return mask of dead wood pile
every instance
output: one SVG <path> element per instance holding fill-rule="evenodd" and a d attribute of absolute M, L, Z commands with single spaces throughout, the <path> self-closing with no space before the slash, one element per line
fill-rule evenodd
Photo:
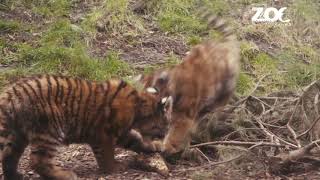
<path fill-rule="evenodd" d="M 292 171 L 298 166 L 305 164 L 317 167 L 320 163 L 319 151 L 320 139 L 320 80 L 319 80 L 302 89 L 300 93 L 287 91 L 273 93 L 264 97 L 253 96 L 253 93 L 246 97 L 238 99 L 234 99 L 230 105 L 217 113 L 210 114 L 203 118 L 194 136 L 194 142 L 190 149 L 196 148 L 198 150 L 204 147 L 215 147 L 220 145 L 229 146 L 238 146 L 245 148 L 245 152 L 226 161 L 222 162 L 211 162 L 207 165 L 214 165 L 227 162 L 241 158 L 245 153 L 252 152 L 258 152 L 264 157 L 270 168 L 271 173 L 284 173 Z M 206 154 L 201 154 L 206 158 Z"/>

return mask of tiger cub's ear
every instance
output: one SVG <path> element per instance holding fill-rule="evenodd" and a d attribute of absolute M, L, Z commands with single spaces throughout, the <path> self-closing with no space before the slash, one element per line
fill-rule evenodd
<path fill-rule="evenodd" d="M 164 112 L 165 115 L 167 120 L 169 121 L 171 120 L 171 116 L 173 105 L 173 100 L 172 96 L 167 96 L 169 97 L 165 97 L 161 99 L 161 102 Z"/>

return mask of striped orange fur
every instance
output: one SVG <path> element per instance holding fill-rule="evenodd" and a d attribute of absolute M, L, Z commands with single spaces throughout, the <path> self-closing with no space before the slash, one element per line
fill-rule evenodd
<path fill-rule="evenodd" d="M 173 106 L 170 121 L 167 125 L 169 131 L 161 134 L 166 134 L 162 145 L 161 150 L 168 154 L 173 154 L 182 150 L 190 143 L 190 135 L 197 125 L 197 120 L 206 113 L 214 110 L 226 104 L 233 93 L 235 88 L 239 70 L 240 50 L 238 41 L 232 30 L 221 18 L 216 16 L 205 8 L 200 8 L 203 18 L 208 21 L 209 26 L 222 33 L 222 38 L 220 41 L 208 40 L 195 46 L 184 59 L 182 63 L 170 68 L 158 70 L 149 75 L 142 77 L 140 80 L 145 87 L 153 87 L 157 89 L 162 97 L 172 96 L 173 100 Z M 167 128 L 161 128 L 165 130 Z"/>
<path fill-rule="evenodd" d="M 124 81 L 112 79 L 101 83 L 75 78 L 61 76 L 47 75 L 39 75 L 21 79 L 6 87 L 4 91 L 0 94 L 0 150 L 1 154 L 4 179 L 22 179 L 22 175 L 18 173 L 17 168 L 19 160 L 23 152 L 27 145 L 31 145 L 31 150 L 30 159 L 32 168 L 45 179 L 59 179 L 68 180 L 77 179 L 76 174 L 71 171 L 64 170 L 55 165 L 54 157 L 56 153 L 56 148 L 61 145 L 67 145 L 71 143 L 86 143 L 91 146 L 99 166 L 103 171 L 110 172 L 114 169 L 114 148 L 119 139 L 124 139 L 132 127 L 138 129 L 154 117 L 160 117 L 162 113 L 162 103 L 156 95 L 143 91 L 138 91 Z"/>

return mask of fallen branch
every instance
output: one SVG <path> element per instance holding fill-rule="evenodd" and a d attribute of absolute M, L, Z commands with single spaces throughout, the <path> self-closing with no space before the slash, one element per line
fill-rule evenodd
<path fill-rule="evenodd" d="M 215 166 L 231 162 L 235 160 L 239 159 L 247 153 L 254 148 L 258 147 L 259 146 L 263 146 L 265 145 L 264 142 L 256 142 L 255 144 L 251 146 L 247 149 L 246 148 L 246 153 L 243 153 L 239 155 L 224 161 L 216 162 L 210 162 L 207 164 L 200 166 L 189 168 L 188 169 L 176 170 L 177 171 L 195 170 L 202 169 L 206 167 L 213 166 Z"/>
<path fill-rule="evenodd" d="M 262 141 L 260 142 L 253 142 L 237 141 L 213 141 L 215 142 L 210 142 L 202 143 L 190 146 L 190 148 L 194 148 L 209 145 L 227 145 L 244 146 L 254 146 L 256 145 L 261 146 L 265 146 L 280 147 L 284 147 L 284 145 L 278 144 L 267 142 Z"/>
<path fill-rule="evenodd" d="M 277 156 L 281 158 L 283 162 L 281 163 L 286 164 L 295 161 L 296 161 L 302 158 L 306 155 L 309 154 L 312 149 L 318 146 L 318 143 L 320 143 L 320 140 L 316 140 L 305 146 L 301 148 L 288 152 L 290 153 L 283 154 L 279 154 L 281 155 Z"/>

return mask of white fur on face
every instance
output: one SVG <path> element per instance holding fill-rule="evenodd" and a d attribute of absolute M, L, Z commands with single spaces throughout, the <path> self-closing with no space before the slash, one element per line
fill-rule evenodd
<path fill-rule="evenodd" d="M 166 102 L 173 103 L 171 102 L 172 100 L 172 96 L 167 96 L 169 97 L 165 97 L 161 99 L 161 103 L 163 104 L 168 103 Z"/>
<path fill-rule="evenodd" d="M 157 90 L 153 87 L 149 87 L 145 90 L 148 92 L 153 94 L 157 93 Z"/>
<path fill-rule="evenodd" d="M 161 103 L 164 104 L 167 102 L 168 97 L 165 97 L 161 99 Z"/>

